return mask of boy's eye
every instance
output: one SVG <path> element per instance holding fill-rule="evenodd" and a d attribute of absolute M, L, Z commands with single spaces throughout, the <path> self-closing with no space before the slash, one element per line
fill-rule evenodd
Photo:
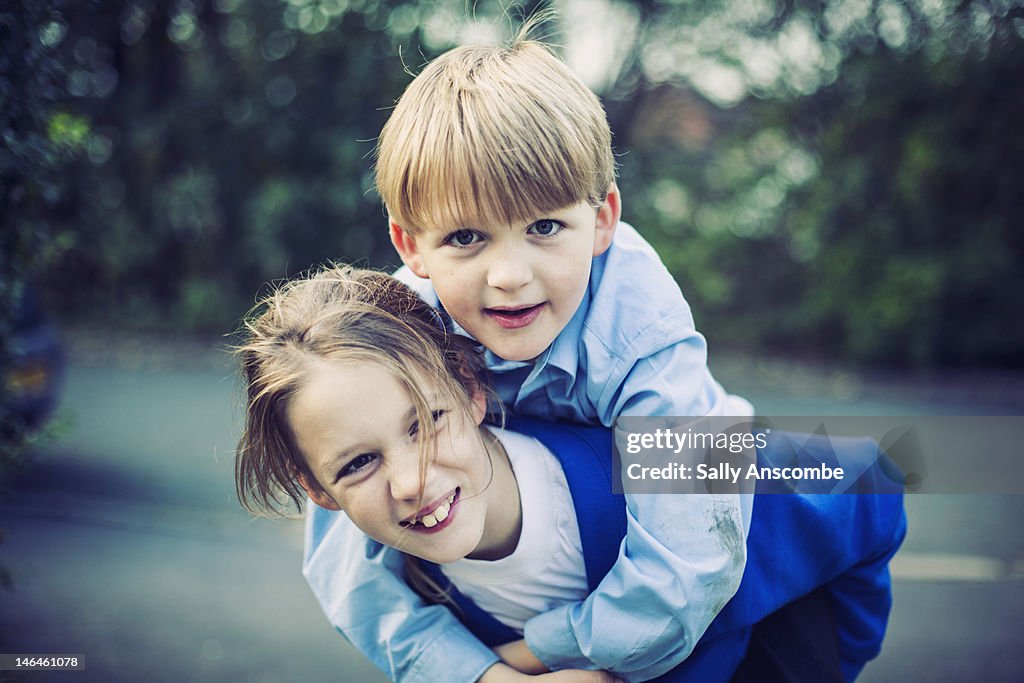
<path fill-rule="evenodd" d="M 354 475 L 366 468 L 378 457 L 375 453 L 362 453 L 351 460 L 339 471 L 338 479 Z"/>
<path fill-rule="evenodd" d="M 556 221 L 549 219 L 543 219 L 533 223 L 528 230 L 529 233 L 544 236 L 552 236 L 561 231 L 564 227 L 564 225 Z"/>
<path fill-rule="evenodd" d="M 472 245 L 481 239 L 480 235 L 474 230 L 464 229 L 453 232 L 446 238 L 446 242 L 457 247 L 467 247 Z"/>

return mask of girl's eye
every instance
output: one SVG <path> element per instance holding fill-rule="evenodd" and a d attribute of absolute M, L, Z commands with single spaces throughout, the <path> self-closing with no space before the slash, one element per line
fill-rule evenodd
<path fill-rule="evenodd" d="M 447 243 L 453 246 L 463 248 L 471 246 L 482 239 L 480 235 L 475 231 L 467 229 L 463 229 L 452 233 L 446 239 Z"/>
<path fill-rule="evenodd" d="M 364 453 L 357 456 L 351 460 L 340 470 L 338 479 L 354 475 L 366 468 L 377 458 L 377 455 L 372 453 Z"/>
<path fill-rule="evenodd" d="M 447 411 L 443 409 L 438 409 L 431 412 L 432 421 L 436 424 L 440 423 L 443 419 Z M 419 421 L 417 420 L 410 426 L 409 433 L 410 438 L 418 435 L 419 429 Z"/>
<path fill-rule="evenodd" d="M 528 228 L 529 233 L 547 237 L 552 236 L 560 232 L 564 227 L 564 225 L 556 221 L 549 219 L 542 219 L 534 223 Z"/>

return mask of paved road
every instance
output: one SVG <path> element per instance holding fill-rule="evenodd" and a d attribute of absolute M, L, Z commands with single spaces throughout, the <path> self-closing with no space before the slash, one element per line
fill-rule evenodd
<path fill-rule="evenodd" d="M 27 681 L 334 681 L 375 683 L 384 679 L 332 631 L 300 576 L 301 523 L 253 519 L 238 509 L 232 486 L 232 453 L 239 418 L 232 372 L 220 362 L 154 365 L 139 361 L 73 365 L 68 372 L 62 436 L 41 453 L 37 465 L 0 509 L 0 565 L 10 573 L 14 589 L 0 592 L 0 652 L 84 653 L 88 669 L 81 673 L 25 676 Z M 1023 496 L 924 496 L 907 498 L 911 533 L 896 563 L 895 608 L 884 653 L 864 674 L 864 681 L 1019 680 L 1024 669 Z M 732 383 L 770 412 L 816 412 L 829 405 L 839 410 L 922 412 L 939 405 L 926 396 L 895 396 L 887 385 L 877 390 L 842 374 L 809 373 L 799 388 L 790 381 L 800 373 L 787 372 L 778 393 L 759 392 L 772 375 L 752 383 L 749 369 L 734 366 Z M 1012 413 L 1020 405 L 996 401 L 990 409 Z"/>

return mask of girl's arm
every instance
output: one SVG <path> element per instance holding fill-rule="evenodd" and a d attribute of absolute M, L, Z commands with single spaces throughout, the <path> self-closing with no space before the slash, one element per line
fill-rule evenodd
<path fill-rule="evenodd" d="M 445 606 L 425 604 L 400 577 L 402 561 L 399 554 L 368 539 L 341 513 L 331 512 L 308 503 L 303 573 L 333 626 L 391 679 L 398 682 L 505 683 L 623 683 L 605 671 L 566 670 L 529 676 L 498 661 L 498 656 L 468 631 Z"/>
<path fill-rule="evenodd" d="M 445 606 L 427 604 L 404 582 L 401 554 L 365 537 L 343 513 L 328 511 L 308 502 L 303 573 L 332 626 L 391 679 L 403 683 L 435 683 L 440 680 L 461 683 L 502 681 L 502 669 L 490 673 L 491 678 L 483 678 L 498 661 L 498 657 L 466 629 Z"/>

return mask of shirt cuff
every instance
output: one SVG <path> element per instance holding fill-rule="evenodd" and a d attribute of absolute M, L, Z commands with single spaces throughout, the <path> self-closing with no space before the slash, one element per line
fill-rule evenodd
<path fill-rule="evenodd" d="M 551 671 L 566 669 L 594 669 L 594 664 L 583 654 L 573 633 L 569 617 L 571 603 L 537 615 L 527 621 L 524 628 L 524 637 L 531 652 Z"/>
<path fill-rule="evenodd" d="M 450 681 L 454 683 L 476 683 L 485 671 L 500 660 L 494 651 L 484 645 L 464 627 L 459 623 L 439 633 L 424 649 L 400 683 L 435 683 L 439 680 Z"/>

